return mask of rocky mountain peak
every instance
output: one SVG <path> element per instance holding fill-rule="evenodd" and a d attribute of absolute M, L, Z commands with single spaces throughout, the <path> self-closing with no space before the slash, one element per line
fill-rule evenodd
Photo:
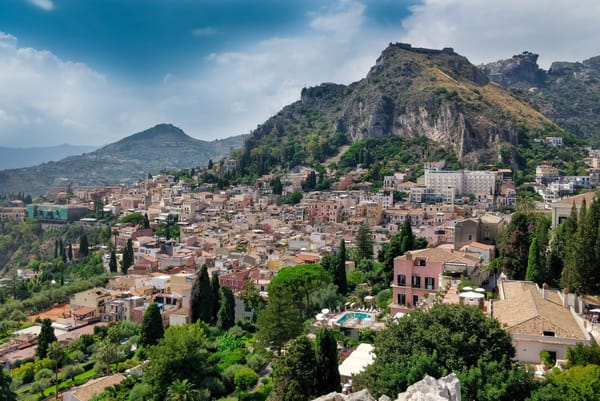
<path fill-rule="evenodd" d="M 482 72 L 493 81 L 498 83 L 503 86 L 508 87 L 518 86 L 521 87 L 535 87 L 539 86 L 543 83 L 545 76 L 544 70 L 540 69 L 537 63 L 539 55 L 525 50 L 523 53 L 516 55 L 509 59 L 501 60 L 480 66 Z"/>

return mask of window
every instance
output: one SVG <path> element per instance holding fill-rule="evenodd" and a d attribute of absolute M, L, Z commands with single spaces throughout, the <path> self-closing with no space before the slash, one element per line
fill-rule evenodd
<path fill-rule="evenodd" d="M 397 304 L 400 305 L 406 305 L 406 295 L 404 294 L 398 294 L 397 297 Z"/>
<path fill-rule="evenodd" d="M 472 240 L 472 236 L 470 233 L 468 236 L 468 240 L 471 241 Z"/>
<path fill-rule="evenodd" d="M 397 275 L 397 285 L 400 286 L 406 286 L 406 275 L 402 274 L 398 274 L 400 275 Z"/>
<path fill-rule="evenodd" d="M 434 289 L 434 283 L 435 281 L 433 277 L 426 277 L 425 280 L 425 289 L 432 290 Z"/>
<path fill-rule="evenodd" d="M 424 259 L 417 259 L 417 266 L 425 267 L 426 265 L 426 260 Z"/>
<path fill-rule="evenodd" d="M 418 295 L 413 295 L 413 306 L 415 306 L 416 307 L 419 301 L 419 299 Z"/>
<path fill-rule="evenodd" d="M 415 288 L 420 288 L 420 276 L 412 276 L 412 287 Z"/>

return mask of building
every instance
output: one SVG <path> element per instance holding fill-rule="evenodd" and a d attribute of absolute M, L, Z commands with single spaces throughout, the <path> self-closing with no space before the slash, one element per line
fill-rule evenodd
<path fill-rule="evenodd" d="M 17 222 L 22 222 L 25 220 L 26 212 L 26 208 L 22 207 L 2 207 L 0 210 L 0 222 L 10 221 Z"/>
<path fill-rule="evenodd" d="M 392 287 L 393 298 L 390 307 L 392 316 L 399 312 L 404 313 L 417 306 L 426 297 L 433 296 L 443 287 L 446 280 L 445 276 L 452 277 L 465 275 L 470 276 L 476 275 L 481 263 L 481 256 L 475 253 L 461 252 L 439 247 L 410 251 L 394 259 L 394 273 Z"/>
<path fill-rule="evenodd" d="M 70 223 L 87 216 L 90 211 L 87 206 L 79 205 L 62 205 L 47 203 L 42 204 L 30 204 L 26 206 L 26 216 L 36 218 L 42 221 L 57 223 Z"/>
<path fill-rule="evenodd" d="M 545 185 L 551 182 L 557 181 L 560 176 L 558 168 L 548 165 L 538 165 L 536 168 L 536 183 Z"/>
<path fill-rule="evenodd" d="M 112 297 L 110 292 L 103 288 L 94 288 L 73 294 L 70 298 L 71 313 L 76 324 L 80 323 L 96 321 L 107 318 L 105 314 L 106 310 L 106 304 Z"/>
<path fill-rule="evenodd" d="M 575 313 L 568 303 L 568 294 L 563 294 L 558 291 L 545 288 L 539 288 L 534 282 L 504 280 L 498 280 L 498 285 L 500 300 L 493 303 L 492 314 L 506 329 L 511 335 L 516 351 L 515 358 L 519 361 L 529 363 L 540 363 L 540 352 L 549 351 L 555 359 L 566 359 L 566 353 L 569 347 L 574 347 L 577 343 L 590 344 L 591 337 L 584 328 L 583 320 Z"/>
<path fill-rule="evenodd" d="M 593 192 L 588 192 L 583 194 L 563 199 L 562 201 L 556 202 L 550 204 L 552 211 L 552 227 L 555 227 L 563 221 L 570 216 L 573 205 L 575 205 L 578 214 L 584 201 L 588 206 L 593 202 L 596 194 Z"/>
<path fill-rule="evenodd" d="M 483 171 L 474 171 L 466 170 L 448 171 L 444 170 L 440 171 L 425 170 L 424 179 L 424 183 L 426 188 L 439 192 L 448 188 L 455 188 L 457 196 L 469 195 L 484 196 L 496 194 L 497 180 L 497 175 L 495 172 Z"/>

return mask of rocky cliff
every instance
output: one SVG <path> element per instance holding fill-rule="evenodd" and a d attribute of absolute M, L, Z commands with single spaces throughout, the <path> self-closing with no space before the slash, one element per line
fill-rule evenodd
<path fill-rule="evenodd" d="M 259 163 L 266 169 L 292 162 L 299 163 L 323 160 L 337 151 L 341 142 L 355 142 L 366 138 L 395 136 L 406 137 L 424 135 L 435 142 L 449 147 L 463 160 L 486 160 L 497 155 L 499 145 L 517 143 L 519 126 L 537 129 L 554 125 L 526 102 L 489 80 L 482 71 L 450 48 L 439 50 L 414 48 L 407 44 L 397 43 L 388 45 L 364 79 L 346 86 L 328 83 L 302 90 L 300 100 L 286 107 L 255 130 L 246 143 L 241 162 L 242 169 L 251 163 Z"/>
<path fill-rule="evenodd" d="M 529 102 L 548 118 L 566 130 L 580 137 L 588 139 L 596 146 L 600 145 L 600 55 L 580 62 L 553 62 L 547 72 L 537 65 L 537 55 L 529 52 L 525 52 L 512 58 L 480 66 L 481 70 L 486 76 Z"/>

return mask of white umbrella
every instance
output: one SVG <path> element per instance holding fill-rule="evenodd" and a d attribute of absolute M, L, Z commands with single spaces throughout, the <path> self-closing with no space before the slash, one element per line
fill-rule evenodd
<path fill-rule="evenodd" d="M 324 318 L 324 314 L 320 313 L 316 315 L 316 320 L 320 321 L 324 320 L 325 316 Z"/>
<path fill-rule="evenodd" d="M 595 313 L 600 313 L 600 308 L 594 308 L 596 309 L 591 309 L 590 312 Z"/>
<path fill-rule="evenodd" d="M 474 291 L 477 292 L 484 293 L 487 291 L 483 288 L 476 288 Z"/>
<path fill-rule="evenodd" d="M 473 288 L 469 286 L 465 287 L 463 287 L 462 291 L 473 291 Z"/>
<path fill-rule="evenodd" d="M 324 315 L 329 313 L 330 311 L 329 309 L 325 308 L 321 311 L 323 315 L 324 313 Z"/>
<path fill-rule="evenodd" d="M 471 291 L 467 291 L 469 292 L 463 292 L 459 293 L 459 297 L 465 298 L 469 298 L 478 299 L 484 298 L 484 296 L 483 294 Z"/>

